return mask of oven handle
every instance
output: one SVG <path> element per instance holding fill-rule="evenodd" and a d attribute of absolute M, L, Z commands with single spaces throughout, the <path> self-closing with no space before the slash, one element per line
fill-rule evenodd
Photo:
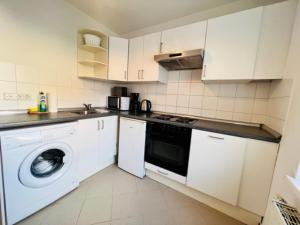
<path fill-rule="evenodd" d="M 219 140 L 224 140 L 224 138 L 211 135 L 208 135 L 209 138 L 211 138 Z"/>
<path fill-rule="evenodd" d="M 168 175 L 168 173 L 160 171 L 161 170 L 157 170 L 157 172 L 164 175 Z"/>

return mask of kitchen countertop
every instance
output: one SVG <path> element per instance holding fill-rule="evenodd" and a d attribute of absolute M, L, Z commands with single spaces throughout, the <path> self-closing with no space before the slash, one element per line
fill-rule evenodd
<path fill-rule="evenodd" d="M 190 124 L 184 124 L 176 122 L 170 121 L 164 121 L 152 118 L 150 113 L 136 113 L 126 112 L 110 111 L 105 113 L 93 113 L 95 114 L 82 115 L 70 112 L 61 112 L 38 115 L 31 115 L 24 113 L 13 114 L 7 115 L 0 115 L 0 131 L 4 130 L 20 128 L 43 125 L 75 121 L 82 119 L 102 117 L 114 115 L 136 119 L 155 122 L 160 122 L 172 125 L 184 126 L 185 127 L 224 134 L 265 141 L 279 143 L 281 138 L 280 134 L 271 130 L 265 126 L 254 126 L 232 123 L 209 120 L 198 118 L 196 123 Z"/>

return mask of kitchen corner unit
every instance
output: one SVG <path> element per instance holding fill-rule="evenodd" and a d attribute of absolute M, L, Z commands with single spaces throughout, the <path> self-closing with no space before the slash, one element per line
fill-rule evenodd
<path fill-rule="evenodd" d="M 107 80 L 108 68 L 108 36 L 98 31 L 86 29 L 81 29 L 83 30 L 78 31 L 77 47 L 77 58 L 78 78 L 85 78 L 99 80 Z M 97 36 L 101 38 L 101 46 L 95 46 L 86 44 L 83 35 L 86 34 L 92 34 Z"/>

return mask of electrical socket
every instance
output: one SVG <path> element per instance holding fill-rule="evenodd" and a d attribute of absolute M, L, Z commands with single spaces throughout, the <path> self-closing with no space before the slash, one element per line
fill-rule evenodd
<path fill-rule="evenodd" d="M 18 99 L 22 101 L 30 101 L 32 99 L 31 96 L 31 95 L 23 93 L 19 94 L 18 95 Z"/>
<path fill-rule="evenodd" d="M 16 93 L 3 93 L 3 96 L 4 100 L 18 100 L 18 94 Z"/>

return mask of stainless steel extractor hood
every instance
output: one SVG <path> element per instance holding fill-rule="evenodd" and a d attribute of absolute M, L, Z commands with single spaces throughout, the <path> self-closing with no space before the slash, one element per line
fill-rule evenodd
<path fill-rule="evenodd" d="M 203 49 L 196 49 L 194 50 L 184 51 L 176 53 L 159 54 L 154 56 L 154 60 L 156 61 L 167 70 L 169 71 L 176 70 L 185 70 L 198 69 L 202 69 L 203 63 L 203 53 L 204 53 Z"/>

